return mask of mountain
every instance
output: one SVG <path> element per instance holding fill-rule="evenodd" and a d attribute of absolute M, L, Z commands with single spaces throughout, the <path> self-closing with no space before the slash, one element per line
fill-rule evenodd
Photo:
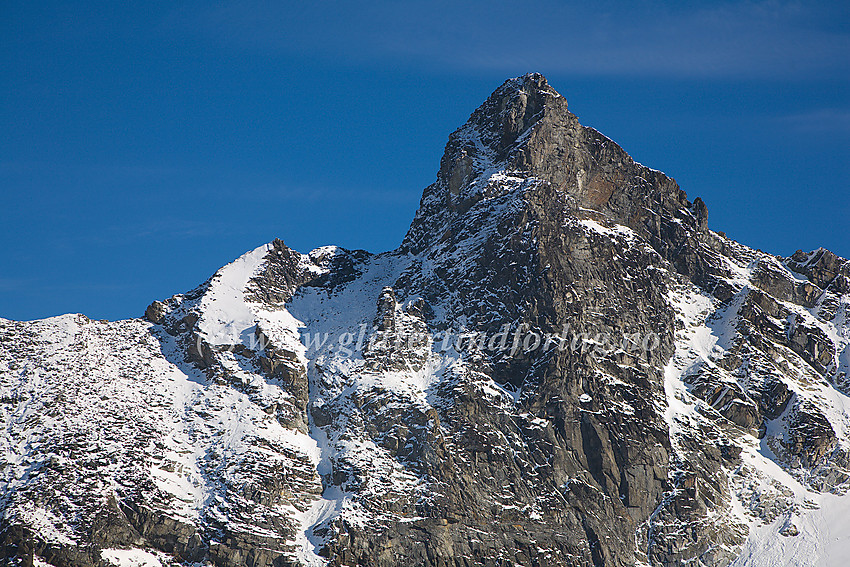
<path fill-rule="evenodd" d="M 448 140 L 436 181 L 424 190 L 419 209 L 398 250 L 379 254 L 330 246 L 302 254 L 276 240 L 242 256 L 190 292 L 150 304 L 144 318 L 107 323 L 72 314 L 33 322 L 0 321 L 0 519 L 0 548 L 12 565 L 115 566 L 424 565 L 428 566 L 845 565 L 850 553 L 848 450 L 850 446 L 850 262 L 822 249 L 785 258 L 751 249 L 707 228 L 707 206 L 697 197 L 692 203 L 671 177 L 637 163 L 612 141 L 578 121 L 542 75 L 531 74 L 504 82 Z"/>

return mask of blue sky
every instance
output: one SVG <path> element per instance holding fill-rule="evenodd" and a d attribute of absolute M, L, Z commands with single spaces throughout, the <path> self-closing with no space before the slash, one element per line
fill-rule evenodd
<path fill-rule="evenodd" d="M 277 237 L 302 252 L 327 243 L 379 252 L 396 247 L 410 222 L 423 188 L 434 180 L 446 138 L 506 78 L 532 71 L 543 72 L 583 122 L 611 137 L 639 161 L 672 175 L 691 198 L 702 196 L 709 208 L 709 225 L 749 245 L 783 255 L 823 246 L 850 257 L 850 8 L 847 3 L 759 2 L 598 2 L 589 7 L 550 1 L 431 3 L 377 1 L 361 7 L 351 3 L 138 3 L 1 3 L 0 8 L 0 318 L 33 319 L 72 311 L 109 319 L 139 316 L 150 301 L 188 290 L 245 251 Z"/>

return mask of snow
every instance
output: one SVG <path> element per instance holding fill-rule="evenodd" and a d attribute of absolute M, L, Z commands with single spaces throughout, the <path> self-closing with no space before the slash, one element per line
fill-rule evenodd
<path fill-rule="evenodd" d="M 208 380 L 205 374 L 184 361 L 184 347 L 162 329 L 140 320 L 97 323 L 77 314 L 64 316 L 30 323 L 7 322 L 2 329 L 12 347 L 0 350 L 0 397 L 11 402 L 0 405 L 0 487 L 7 520 L 18 518 L 51 543 L 72 544 L 81 534 L 78 518 L 94 517 L 111 496 L 119 500 L 130 491 L 141 491 L 141 501 L 158 503 L 174 521 L 201 529 L 208 517 L 237 529 L 247 529 L 264 536 L 280 537 L 279 533 L 261 527 L 274 515 L 292 516 L 285 509 L 255 505 L 244 512 L 232 505 L 246 485 L 279 469 L 293 473 L 292 496 L 310 504 L 321 487 L 315 471 L 322 456 L 316 441 L 307 434 L 285 427 L 265 409 L 290 405 L 291 395 L 228 352 L 219 353 L 222 362 L 246 388 Z M 300 343 L 296 320 L 285 312 L 266 312 L 244 302 L 244 287 L 259 268 L 267 249 L 264 245 L 219 271 L 201 299 L 205 335 L 228 343 L 261 320 L 274 340 L 295 349 Z M 117 566 L 161 565 L 156 555 L 142 550 L 107 550 L 105 557 Z M 32 504 L 46 500 L 51 510 Z M 50 495 L 56 493 L 63 499 L 58 505 Z"/>
<path fill-rule="evenodd" d="M 300 330 L 305 338 L 329 336 L 328 340 L 306 352 L 309 361 L 308 372 L 311 402 L 315 405 L 330 404 L 354 415 L 356 408 L 349 398 L 356 392 L 384 391 L 421 407 L 428 407 L 428 393 L 433 377 L 432 367 L 375 373 L 365 371 L 362 351 L 357 348 L 356 340 L 366 328 L 371 335 L 372 321 L 375 316 L 375 302 L 385 287 L 392 284 L 409 265 L 410 259 L 405 256 L 381 255 L 370 258 L 357 268 L 363 273 L 359 278 L 331 294 L 320 288 L 306 288 L 297 294 L 287 306 L 287 310 L 303 325 Z M 317 443 L 321 454 L 319 470 L 330 470 L 330 460 L 350 460 L 373 473 L 364 481 L 370 486 L 365 489 L 380 492 L 405 491 L 419 482 L 418 478 L 409 476 L 385 449 L 345 431 L 330 431 L 311 425 L 311 436 Z M 333 485 L 299 519 L 305 536 L 299 536 L 299 556 L 306 561 L 320 561 L 311 556 L 322 541 L 313 534 L 314 529 L 340 515 L 353 524 L 362 524 L 364 520 L 348 494 Z M 341 349 L 338 338 L 349 333 L 355 338 L 348 351 Z M 403 318 L 401 306 L 397 306 L 397 316 Z"/>
<path fill-rule="evenodd" d="M 846 567 L 850 558 L 850 497 L 831 494 L 818 494 L 813 499 L 818 508 L 814 510 L 807 510 L 801 515 L 784 515 L 772 523 L 764 526 L 752 526 L 749 537 L 738 558 L 729 567 L 791 567 L 816 565 L 820 567 Z M 783 536 L 778 532 L 792 521 L 800 533 L 795 536 Z"/>
<path fill-rule="evenodd" d="M 103 549 L 101 552 L 101 559 L 107 562 L 114 567 L 162 567 L 163 565 L 158 556 L 153 553 L 139 549 Z"/>
<path fill-rule="evenodd" d="M 741 440 L 743 465 L 749 472 L 750 477 L 762 480 L 753 488 L 767 493 L 774 492 L 780 487 L 789 492 L 795 511 L 782 514 L 773 521 L 765 524 L 751 514 L 734 494 L 733 509 L 739 520 L 749 525 L 749 537 L 732 567 L 763 567 L 816 565 L 843 567 L 850 558 L 850 493 L 842 495 L 818 492 L 804 485 L 797 477 L 782 466 L 765 441 L 747 435 Z M 676 351 L 665 369 L 665 389 L 668 405 L 665 415 L 674 445 L 683 425 L 700 418 L 696 408 L 703 402 L 692 397 L 683 379 L 697 363 L 716 368 L 712 360 L 731 346 L 730 341 L 735 335 L 735 319 L 746 295 L 750 276 L 757 262 L 753 262 L 745 267 L 735 265 L 733 276 L 744 289 L 725 307 L 718 306 L 716 302 L 693 287 L 686 287 L 670 292 L 669 300 L 685 327 L 677 333 Z M 837 432 L 843 445 L 847 442 L 850 399 L 824 382 L 800 384 L 790 378 L 786 382 L 799 398 L 814 400 Z M 816 319 L 806 310 L 790 303 L 782 304 L 810 324 L 820 326 L 838 346 L 845 340 L 840 321 L 828 325 Z M 795 536 L 785 536 L 778 533 L 792 523 L 800 532 Z M 767 437 L 773 434 L 777 420 L 769 426 Z"/>
<path fill-rule="evenodd" d="M 296 547 L 296 557 L 307 567 L 321 567 L 327 564 L 326 560 L 317 554 L 326 541 L 314 533 L 315 528 L 333 519 L 341 514 L 350 495 L 342 491 L 337 487 L 329 487 L 322 496 L 316 499 L 305 512 L 295 510 L 292 515 L 299 528 L 296 533 L 295 543 Z"/>
<path fill-rule="evenodd" d="M 272 248 L 270 244 L 265 244 L 247 253 L 219 270 L 210 281 L 210 286 L 201 303 L 202 317 L 198 322 L 198 327 L 207 342 L 213 345 L 229 345 L 244 344 L 251 347 L 252 330 L 256 322 L 254 314 L 244 299 L 244 292 L 250 279 L 255 276 L 263 264 L 263 260 Z"/>
<path fill-rule="evenodd" d="M 668 300 L 684 325 L 684 329 L 677 333 L 676 351 L 664 369 L 664 388 L 667 400 L 667 408 L 664 415 L 670 431 L 671 440 L 675 445 L 682 430 L 680 422 L 688 423 L 691 419 L 695 419 L 695 409 L 699 402 L 691 396 L 682 378 L 695 363 L 707 360 L 719 339 L 704 322 L 713 305 L 712 299 L 702 293 L 682 289 L 671 291 Z"/>
<path fill-rule="evenodd" d="M 635 233 L 629 228 L 623 225 L 615 224 L 610 228 L 604 226 L 595 220 L 589 219 L 581 219 L 580 224 L 587 229 L 597 233 L 605 235 L 613 239 L 619 237 L 631 240 L 637 239 Z"/>

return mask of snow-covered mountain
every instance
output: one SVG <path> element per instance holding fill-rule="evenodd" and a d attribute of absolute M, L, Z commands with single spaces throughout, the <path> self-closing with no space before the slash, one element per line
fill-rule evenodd
<path fill-rule="evenodd" d="M 397 250 L 380 254 L 326 247 L 301 255 L 277 240 L 239 257 L 195 290 L 150 304 L 144 318 L 110 323 L 72 314 L 33 322 L 0 321 L 0 547 L 9 564 L 79 566 L 466 565 L 736 565 L 846 565 L 850 559 L 850 495 L 846 495 L 850 444 L 850 263 L 823 249 L 782 258 L 751 249 L 707 228 L 707 209 L 699 198 L 692 202 L 667 175 L 635 162 L 611 140 L 581 124 L 540 74 L 508 80 L 449 139 L 436 182 L 426 189 L 410 230 Z"/>

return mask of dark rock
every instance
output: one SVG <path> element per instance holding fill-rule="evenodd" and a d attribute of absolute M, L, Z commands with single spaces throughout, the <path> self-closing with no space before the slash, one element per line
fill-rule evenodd
<path fill-rule="evenodd" d="M 840 257 L 825 249 L 821 248 L 807 254 L 799 250 L 788 260 L 787 264 L 793 270 L 804 275 L 815 285 L 821 289 L 831 291 L 839 295 L 850 293 L 850 261 Z"/>
<path fill-rule="evenodd" d="M 816 408 L 808 404 L 797 404 L 790 424 L 787 448 L 794 456 L 798 457 L 804 466 L 811 467 L 819 465 L 832 452 L 836 445 L 837 439 L 835 432 L 826 417 Z"/>
<path fill-rule="evenodd" d="M 765 418 L 770 420 L 778 418 L 785 410 L 793 394 L 784 382 L 776 378 L 772 378 L 765 380 L 761 390 L 761 394 L 758 398 L 759 407 Z"/>
<path fill-rule="evenodd" d="M 146 309 L 145 314 L 145 318 L 149 321 L 155 324 L 160 324 L 162 321 L 166 312 L 166 307 L 162 302 L 158 301 L 153 301 Z"/>

